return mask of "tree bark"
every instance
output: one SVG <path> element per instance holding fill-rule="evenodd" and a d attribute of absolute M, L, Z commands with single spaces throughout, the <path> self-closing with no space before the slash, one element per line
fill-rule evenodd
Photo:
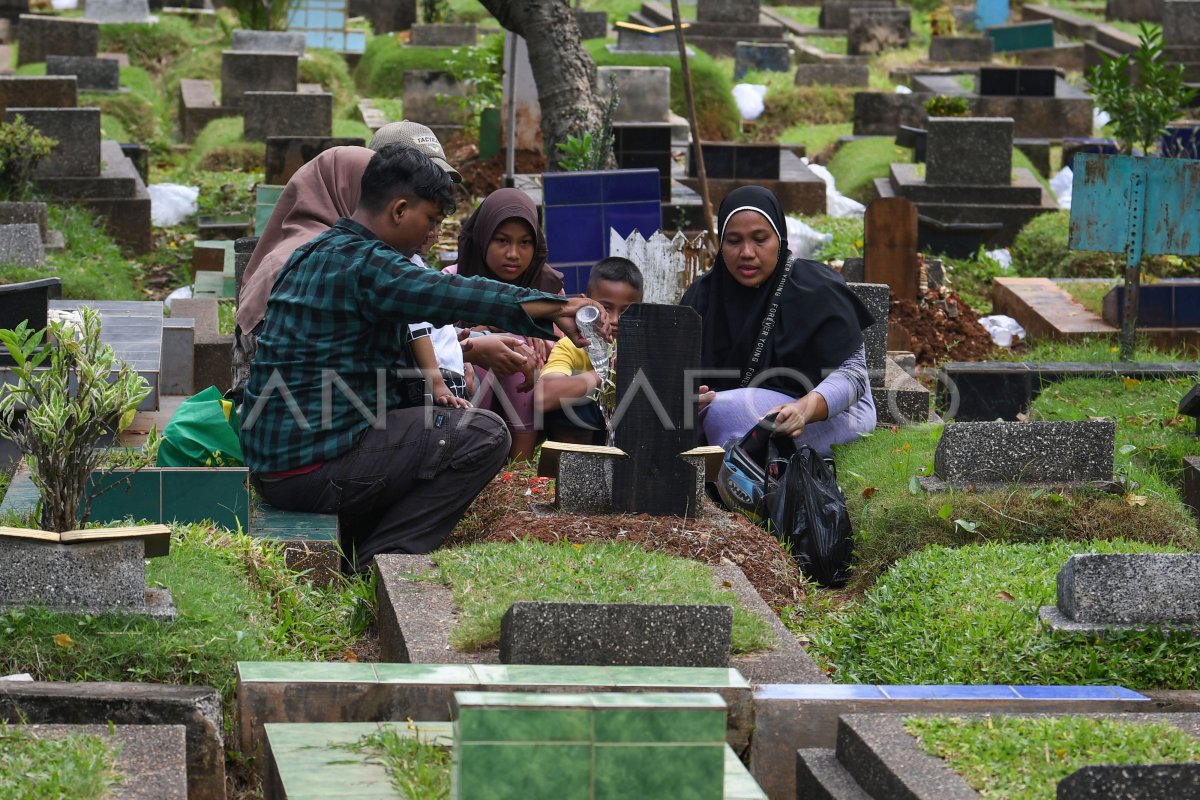
<path fill-rule="evenodd" d="M 568 0 L 481 0 L 482 5 L 508 30 L 524 38 L 527 43 L 531 68 L 536 82 L 541 110 L 541 127 L 550 170 L 556 169 L 559 153 L 557 145 L 569 137 L 597 131 L 601 123 L 602 109 L 597 88 L 597 68 L 591 56 L 583 46 L 581 36 Z"/>

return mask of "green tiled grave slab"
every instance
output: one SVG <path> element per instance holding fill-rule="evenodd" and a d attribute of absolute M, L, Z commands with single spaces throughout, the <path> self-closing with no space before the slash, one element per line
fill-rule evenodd
<path fill-rule="evenodd" d="M 451 797 L 463 800 L 592 800 L 590 789 L 592 747 L 590 743 L 483 744 L 465 743 L 456 755 L 459 761 L 455 766 L 456 785 Z"/>
<path fill-rule="evenodd" d="M 261 184 L 256 188 L 255 224 L 254 235 L 260 237 L 285 186 Z"/>
<path fill-rule="evenodd" d="M 270 724 L 266 726 L 265 734 L 268 745 L 268 780 L 263 784 L 266 800 L 320 800 L 327 798 L 397 799 L 404 797 L 393 789 L 384 767 L 367 759 L 364 754 L 339 747 L 355 743 L 384 726 L 397 730 L 402 736 L 418 736 L 426 742 L 448 746 L 452 743 L 450 723 L 414 723 L 415 729 L 406 723 L 389 723 Z"/>
<path fill-rule="evenodd" d="M 644 800 L 672 800 L 676 798 L 693 798 L 697 800 L 720 800 L 724 795 L 724 744 L 636 746 L 597 743 L 594 748 L 594 800 L 622 800 L 635 797 Z"/>
<path fill-rule="evenodd" d="M 456 738 L 463 743 L 524 743 L 537 742 L 541 743 L 580 742 L 591 744 L 592 736 L 592 713 L 590 708 L 465 708 L 460 710 L 456 724 Z"/>
<path fill-rule="evenodd" d="M 249 535 L 259 538 L 286 541 L 311 542 L 337 542 L 337 514 L 321 514 L 287 511 L 260 502 L 253 513 L 248 529 Z"/>

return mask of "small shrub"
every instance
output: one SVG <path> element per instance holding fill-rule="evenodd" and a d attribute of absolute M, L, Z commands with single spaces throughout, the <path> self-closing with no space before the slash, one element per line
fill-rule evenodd
<path fill-rule="evenodd" d="M 566 141 L 556 144 L 559 151 L 555 166 L 562 171 L 594 171 L 608 168 L 613 162 L 613 150 L 614 138 L 612 130 L 613 116 L 620 100 L 615 76 L 610 76 L 609 87 L 609 100 L 605 103 L 600 127 L 595 133 L 587 132 L 580 136 L 569 136 Z"/>
<path fill-rule="evenodd" d="M 19 201 L 28 199 L 34 192 L 33 174 L 39 162 L 50 154 L 58 142 L 46 136 L 25 121 L 24 117 L 18 114 L 12 123 L 0 123 L 0 201 Z"/>
<path fill-rule="evenodd" d="M 1120 274 L 1123 269 L 1123 258 L 1116 254 L 1075 251 L 1068 249 L 1070 216 L 1068 211 L 1040 214 L 1024 226 L 1015 239 L 1010 249 L 1013 259 L 1013 266 L 1017 273 L 1023 276 L 1058 277 L 1082 278 L 1087 277 L 1112 277 Z"/>
<path fill-rule="evenodd" d="M 164 16 L 154 25 L 129 23 L 125 24 L 105 24 L 100 27 L 100 51 L 125 53 L 129 57 L 130 65 L 143 68 L 153 74 L 160 74 L 168 63 L 190 51 L 200 43 L 200 38 L 189 22 L 176 17 Z"/>
<path fill-rule="evenodd" d="M 393 37 L 380 35 L 370 38 L 354 72 L 354 80 L 360 92 L 368 96 L 392 97 L 402 94 L 405 72 L 410 69 L 419 70 L 441 70 L 452 56 L 452 48 L 441 47 L 417 48 L 407 46 Z"/>
<path fill-rule="evenodd" d="M 428 24 L 445 22 L 447 18 L 450 4 L 447 0 L 421 0 L 420 4 L 422 17 L 422 21 Z"/>
<path fill-rule="evenodd" d="M 503 36 L 489 36 L 481 46 L 453 48 L 445 64 L 445 69 L 454 75 L 462 87 L 462 94 L 456 99 L 461 111 L 466 134 L 469 138 L 477 138 L 480 115 L 486 108 L 499 108 L 502 102 L 503 58 Z"/>
<path fill-rule="evenodd" d="M 939 94 L 926 102 L 925 109 L 930 117 L 969 117 L 971 112 L 968 98 L 961 96 L 952 96 Z"/>
<path fill-rule="evenodd" d="M 272 31 L 286 31 L 288 26 L 288 18 L 292 10 L 299 5 L 299 0 L 227 0 L 226 5 L 236 13 L 239 26 L 244 29 Z"/>

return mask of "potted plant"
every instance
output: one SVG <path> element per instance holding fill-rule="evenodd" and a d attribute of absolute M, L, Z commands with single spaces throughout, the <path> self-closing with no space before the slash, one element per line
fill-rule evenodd
<path fill-rule="evenodd" d="M 1078 154 L 1073 169 L 1070 247 L 1075 249 L 1125 253 L 1126 261 L 1120 343 L 1120 360 L 1132 360 L 1135 353 L 1135 335 L 1142 254 L 1194 255 L 1200 253 L 1200 241 L 1189 235 L 1195 206 L 1187 195 L 1200 187 L 1200 161 L 1153 157 L 1169 123 L 1180 116 L 1196 94 L 1184 81 L 1184 66 L 1164 62 L 1161 31 L 1141 23 L 1138 50 L 1107 61 L 1089 71 L 1088 80 L 1096 107 L 1108 114 L 1122 152 L 1118 155 Z"/>

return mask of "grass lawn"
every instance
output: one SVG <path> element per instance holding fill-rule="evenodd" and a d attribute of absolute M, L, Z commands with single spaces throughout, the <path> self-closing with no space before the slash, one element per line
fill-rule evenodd
<path fill-rule="evenodd" d="M 119 745 L 112 746 L 101 737 L 89 734 L 71 734 L 59 739 L 39 738 L 19 728 L 13 728 L 0 721 L 0 796 L 7 800 L 54 800 L 61 797 L 76 800 L 98 800 L 109 796 L 109 788 L 122 779 L 115 765 L 120 749 Z"/>
<path fill-rule="evenodd" d="M 362 738 L 359 742 L 350 745 L 350 749 L 367 754 L 369 759 L 382 764 L 388 773 L 391 784 L 401 797 L 424 800 L 449 800 L 451 788 L 451 748 L 427 742 L 415 735 L 405 736 L 393 726 L 387 726 Z"/>
<path fill-rule="evenodd" d="M 1119 347 L 1116 338 L 1100 337 L 1087 337 L 1072 341 L 1041 340 L 1007 349 L 998 350 L 997 359 L 1006 361 L 1071 362 L 1117 363 L 1119 359 Z M 1200 358 L 1181 350 L 1162 350 L 1151 345 L 1144 335 L 1138 335 L 1135 356 L 1136 361 L 1155 362 L 1199 362 Z"/>
<path fill-rule="evenodd" d="M 442 580 L 451 586 L 458 614 L 450 643 L 459 650 L 476 650 L 499 644 L 501 618 L 515 600 L 536 600 L 567 602 L 703 604 L 721 604 L 734 606 L 732 651 L 736 654 L 766 649 L 774 645 L 774 637 L 765 621 L 739 607 L 732 592 L 716 587 L 711 569 L 703 564 L 646 551 L 635 545 L 618 542 L 598 544 L 563 543 L 552 545 L 529 541 L 500 544 L 479 544 L 439 551 L 434 555 Z"/>
<path fill-rule="evenodd" d="M 1103 300 L 1110 290 L 1121 282 L 1115 279 L 1106 282 L 1092 281 L 1058 281 L 1058 286 L 1068 293 L 1078 302 L 1089 310 L 1098 315 L 1103 315 Z"/>
<path fill-rule="evenodd" d="M 942 758 L 974 788 L 997 800 L 1055 800 L 1058 782 L 1083 766 L 1098 764 L 1142 764 L 1185 763 L 1200 760 L 1200 744 L 1191 736 L 1167 722 L 1137 723 L 1122 720 L 1073 717 L 1023 717 L 989 716 L 983 718 L 913 717 L 905 721 L 905 729 L 920 740 L 926 753 Z"/>

